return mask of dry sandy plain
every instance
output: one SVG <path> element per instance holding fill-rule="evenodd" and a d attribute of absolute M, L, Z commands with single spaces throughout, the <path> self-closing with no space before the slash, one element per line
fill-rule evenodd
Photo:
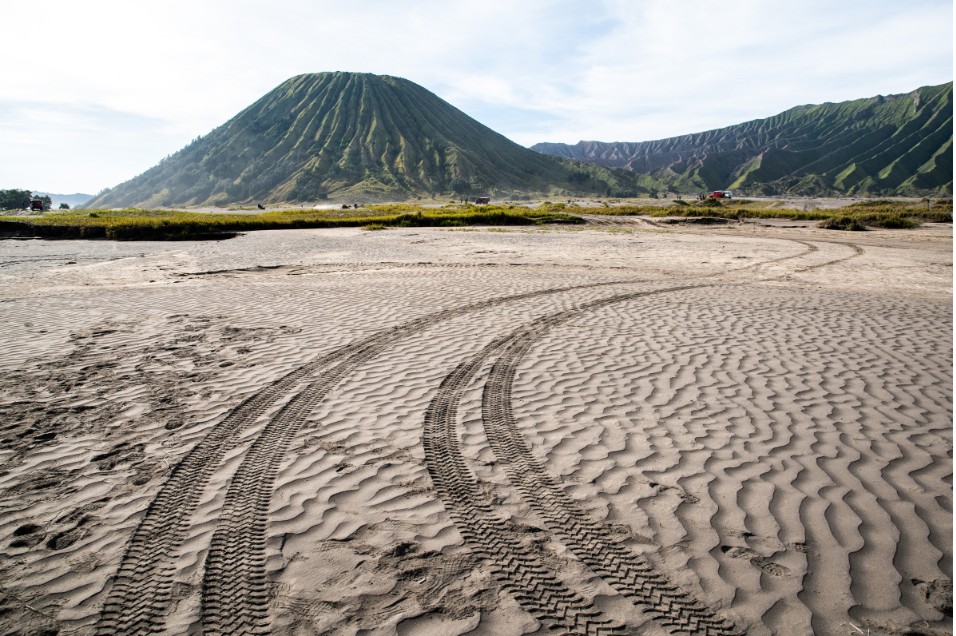
<path fill-rule="evenodd" d="M 253 233 L 223 242 L 147 243 L 0 241 L 0 463 L 0 632 L 8 634 L 539 634 L 939 634 L 952 632 L 952 226 L 842 234 L 806 227 L 658 227 L 639 219 L 606 219 L 585 228 L 313 230 Z"/>

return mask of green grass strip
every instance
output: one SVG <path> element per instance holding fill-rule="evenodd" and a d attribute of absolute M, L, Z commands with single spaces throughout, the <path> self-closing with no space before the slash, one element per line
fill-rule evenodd
<path fill-rule="evenodd" d="M 227 237 L 236 233 L 259 230 L 353 227 L 448 227 L 482 225 L 535 225 L 549 223 L 584 223 L 583 219 L 570 215 L 530 209 L 498 206 L 485 206 L 478 208 L 427 209 L 410 206 L 371 206 L 355 210 L 300 210 L 244 214 L 212 214 L 170 210 L 146 210 L 138 209 L 77 211 L 50 213 L 36 217 L 0 216 L 0 232 L 49 238 L 102 238 L 116 240 L 185 240 Z"/>

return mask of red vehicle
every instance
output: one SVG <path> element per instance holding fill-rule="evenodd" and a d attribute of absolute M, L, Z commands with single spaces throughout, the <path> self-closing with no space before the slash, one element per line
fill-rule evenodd
<path fill-rule="evenodd" d="M 732 198 L 732 191 L 715 191 L 710 194 L 708 198 Z"/>

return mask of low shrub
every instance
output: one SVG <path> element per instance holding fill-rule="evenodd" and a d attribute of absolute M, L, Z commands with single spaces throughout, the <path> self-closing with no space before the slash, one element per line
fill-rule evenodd
<path fill-rule="evenodd" d="M 846 207 L 853 208 L 863 208 L 882 207 L 895 205 L 899 205 L 893 201 L 886 199 L 872 199 L 852 203 Z"/>
<path fill-rule="evenodd" d="M 854 217 L 844 215 L 832 217 L 819 222 L 818 227 L 825 229 L 848 231 L 866 231 L 866 226 Z"/>
<path fill-rule="evenodd" d="M 898 215 L 882 215 L 869 221 L 868 225 L 881 228 L 890 229 L 910 229 L 920 226 L 919 222 L 911 218 L 905 218 Z"/>

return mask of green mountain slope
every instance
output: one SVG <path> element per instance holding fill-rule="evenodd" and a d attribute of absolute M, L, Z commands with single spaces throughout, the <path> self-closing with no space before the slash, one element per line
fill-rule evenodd
<path fill-rule="evenodd" d="M 537 154 L 492 131 L 420 86 L 401 78 L 351 73 L 318 73 L 293 77 L 219 127 L 135 178 L 99 195 L 84 207 L 220 205 L 245 202 L 310 202 L 328 197 L 361 201 L 392 200 L 431 194 L 489 194 L 506 192 L 632 194 L 658 187 L 655 181 L 629 172 Z"/>
<path fill-rule="evenodd" d="M 711 131 L 649 142 L 605 142 L 582 141 L 575 145 L 540 143 L 531 148 L 548 155 L 597 163 L 609 167 L 624 168 L 666 183 L 669 188 L 685 192 L 719 189 L 731 189 L 756 194 L 807 194 L 917 195 L 952 192 L 953 82 L 939 86 L 924 87 L 907 94 L 795 107 L 776 116 Z"/>

